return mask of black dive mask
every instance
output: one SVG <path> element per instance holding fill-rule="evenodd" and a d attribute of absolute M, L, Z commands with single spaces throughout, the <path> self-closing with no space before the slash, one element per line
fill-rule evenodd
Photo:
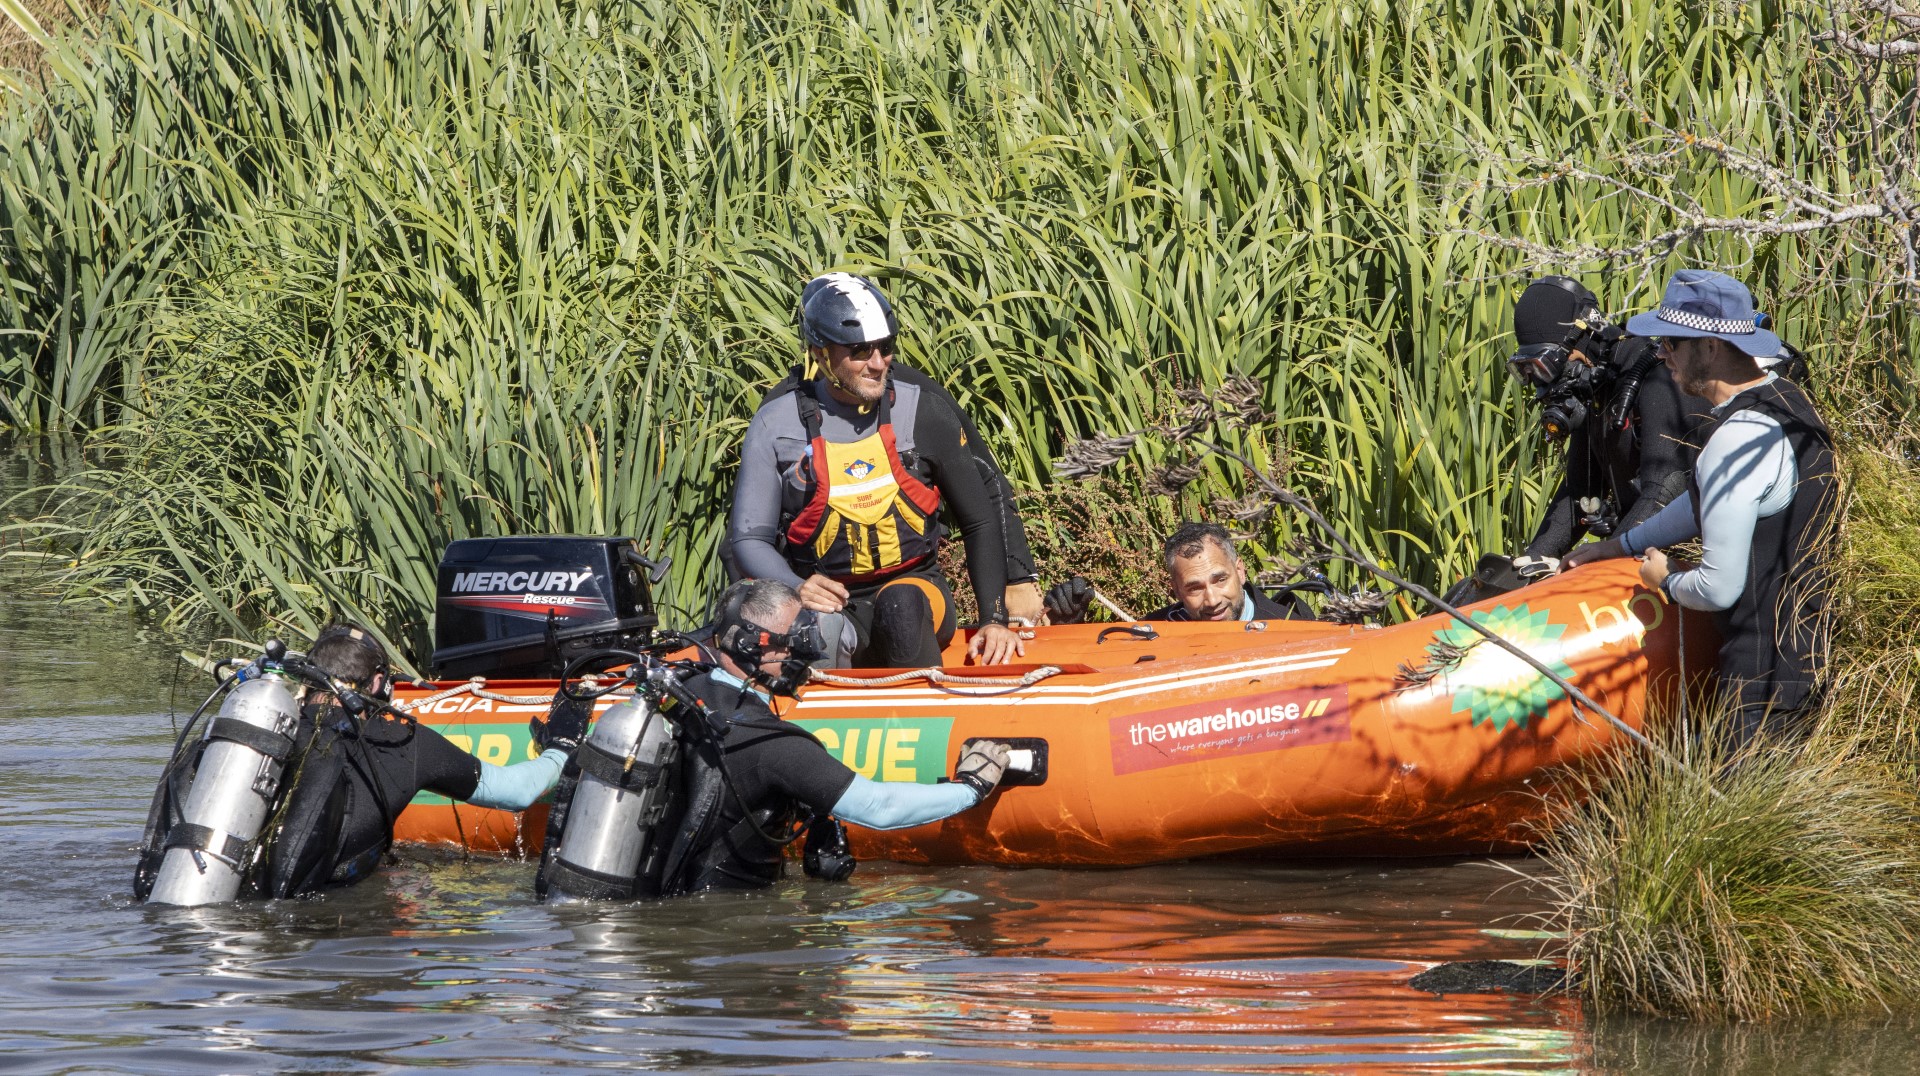
<path fill-rule="evenodd" d="M 1546 388 L 1559 378 L 1571 353 L 1564 343 L 1556 342 L 1521 346 L 1507 361 L 1510 372 L 1514 377 L 1537 388 Z"/>
<path fill-rule="evenodd" d="M 813 610 L 803 608 L 785 633 L 775 633 L 742 616 L 723 626 L 715 641 L 719 649 L 735 659 L 751 680 L 772 694 L 791 697 L 808 681 L 811 663 L 827 653 L 817 614 Z M 782 648 L 788 651 L 775 675 L 766 674 L 761 668 L 767 652 Z"/>

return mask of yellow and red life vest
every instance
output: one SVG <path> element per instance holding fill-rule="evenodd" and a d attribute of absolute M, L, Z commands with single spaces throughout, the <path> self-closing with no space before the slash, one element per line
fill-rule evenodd
<path fill-rule="evenodd" d="M 829 443 L 823 435 L 818 402 L 803 381 L 794 392 L 811 449 L 810 461 L 812 493 L 784 532 L 789 548 L 806 548 L 817 572 L 844 583 L 863 583 L 887 578 L 933 559 L 941 535 L 937 519 L 942 500 L 937 488 L 920 480 L 901 460 L 891 419 L 892 385 L 890 381 L 880 401 L 877 427 L 870 436 L 848 444 Z"/>

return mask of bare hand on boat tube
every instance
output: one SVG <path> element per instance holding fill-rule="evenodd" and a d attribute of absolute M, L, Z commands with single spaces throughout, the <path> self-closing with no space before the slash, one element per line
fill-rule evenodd
<path fill-rule="evenodd" d="M 987 740 L 976 740 L 967 742 L 965 751 L 956 766 L 953 777 L 954 782 L 967 785 L 977 794 L 977 802 L 984 801 L 1002 779 L 1010 758 L 1010 748 L 1004 743 Z"/>
<path fill-rule="evenodd" d="M 801 602 L 806 608 L 823 613 L 841 612 L 849 598 L 849 592 L 844 585 L 824 575 L 814 574 L 805 579 L 797 589 Z"/>
<path fill-rule="evenodd" d="M 1024 643 L 1017 632 L 1004 625 L 996 624 L 984 624 L 969 642 L 968 655 L 976 664 L 985 665 L 1005 664 L 1014 658 L 1025 654 Z"/>
<path fill-rule="evenodd" d="M 1570 552 L 1561 562 L 1563 569 L 1569 569 L 1599 560 L 1619 558 L 1628 555 L 1619 536 L 1614 536 L 1599 542 L 1586 544 Z"/>

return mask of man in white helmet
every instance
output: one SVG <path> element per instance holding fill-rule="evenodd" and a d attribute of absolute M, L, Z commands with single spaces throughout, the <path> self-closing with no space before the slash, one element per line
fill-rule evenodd
<path fill-rule="evenodd" d="M 810 363 L 760 407 L 747 430 L 727 538 L 735 566 L 744 577 L 777 579 L 795 588 L 805 606 L 822 615 L 821 627 L 837 664 L 903 668 L 935 665 L 957 626 L 953 596 L 935 560 L 946 531 L 941 512 L 950 512 L 959 527 L 982 624 L 968 648 L 974 662 L 997 665 L 1024 654 L 1024 645 L 1007 626 L 1007 552 L 1003 500 L 984 475 L 975 453 L 978 437 L 951 397 L 923 377 L 895 377 L 893 366 L 898 326 L 887 298 L 865 277 L 833 272 L 810 281 L 802 293 L 798 320 Z"/>

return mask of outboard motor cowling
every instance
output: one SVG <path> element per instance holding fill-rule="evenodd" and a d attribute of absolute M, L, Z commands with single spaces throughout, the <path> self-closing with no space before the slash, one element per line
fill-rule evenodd
<path fill-rule="evenodd" d="M 430 664 L 438 678 L 558 678 L 573 658 L 595 651 L 636 648 L 647 643 L 656 624 L 650 589 L 667 567 L 644 558 L 631 538 L 564 536 L 511 536 L 456 540 L 447 546 L 438 569 L 434 652 Z"/>
<path fill-rule="evenodd" d="M 205 733 L 204 745 L 180 819 L 167 832 L 164 857 L 148 901 L 154 903 L 192 907 L 236 899 L 262 829 L 274 806 L 285 762 L 293 747 L 300 711 L 289 683 L 271 670 L 259 678 L 240 684 L 231 692 Z"/>
<path fill-rule="evenodd" d="M 573 759 L 580 769 L 557 842 L 551 840 L 536 880 L 536 891 L 552 902 L 633 898 L 641 864 L 652 846 L 656 829 L 670 802 L 671 769 L 678 755 L 674 724 L 641 692 L 601 714 Z"/>

